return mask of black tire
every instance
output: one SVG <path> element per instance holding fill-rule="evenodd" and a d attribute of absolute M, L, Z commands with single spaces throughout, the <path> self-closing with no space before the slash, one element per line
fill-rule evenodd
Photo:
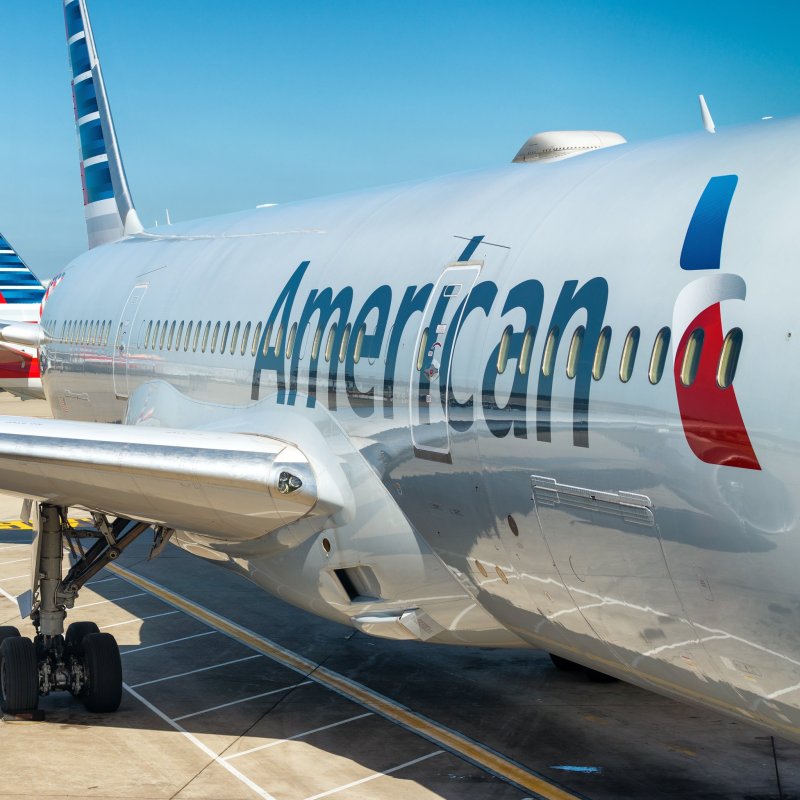
<path fill-rule="evenodd" d="M 20 632 L 16 627 L 12 626 L 0 626 L 0 644 L 7 638 L 17 637 L 21 636 Z"/>
<path fill-rule="evenodd" d="M 560 671 L 569 672 L 573 673 L 581 671 L 585 668 L 582 665 L 557 655 L 551 653 L 549 654 L 552 664 Z"/>
<path fill-rule="evenodd" d="M 8 636 L 0 645 L 0 694 L 2 698 L 2 710 L 8 714 L 17 714 L 34 710 L 38 707 L 39 689 L 39 678 L 35 647 L 30 639 L 19 636 Z"/>
<path fill-rule="evenodd" d="M 80 657 L 84 654 L 82 645 L 84 637 L 91 633 L 99 633 L 99 629 L 95 622 L 89 621 L 73 622 L 68 626 L 65 637 L 65 643 L 68 650 L 75 656 Z"/>
<path fill-rule="evenodd" d="M 107 633 L 94 632 L 86 635 L 82 640 L 83 660 L 87 676 L 87 686 L 80 696 L 88 711 L 95 713 L 109 713 L 117 710 L 121 702 L 122 692 L 122 670 L 119 648 L 113 636 Z"/>

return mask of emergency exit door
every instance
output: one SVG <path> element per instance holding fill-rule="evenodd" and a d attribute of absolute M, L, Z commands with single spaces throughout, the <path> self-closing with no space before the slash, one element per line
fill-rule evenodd
<path fill-rule="evenodd" d="M 425 309 L 416 342 L 409 394 L 411 437 L 415 453 L 419 457 L 445 461 L 450 461 L 449 392 L 453 357 L 458 346 L 457 333 L 469 296 L 480 272 L 480 267 L 476 263 L 446 268 L 434 287 Z"/>

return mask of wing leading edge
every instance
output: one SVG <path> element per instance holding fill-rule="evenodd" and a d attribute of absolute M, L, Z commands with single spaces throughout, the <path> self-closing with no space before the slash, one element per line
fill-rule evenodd
<path fill-rule="evenodd" d="M 348 515 L 351 496 L 343 475 L 338 475 L 335 464 L 315 467 L 299 446 L 267 436 L 53 420 L 7 417 L 0 419 L 0 483 L 4 491 L 58 506 L 78 506 L 204 535 L 220 542 L 241 542 L 259 538 L 303 520 L 305 532 L 316 532 Z"/>

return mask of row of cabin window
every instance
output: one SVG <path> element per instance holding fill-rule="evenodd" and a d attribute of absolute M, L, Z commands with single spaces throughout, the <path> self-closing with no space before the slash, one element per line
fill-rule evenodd
<path fill-rule="evenodd" d="M 235 323 L 231 332 L 231 322 L 216 322 L 212 333 L 211 322 L 203 322 L 149 321 L 140 345 L 142 349 L 180 350 L 188 351 L 190 343 L 193 351 L 206 352 L 210 342 L 210 353 L 227 351 L 233 356 L 239 344 L 239 353 L 256 355 L 263 325 L 259 322 L 253 329 L 251 322 L 246 322 L 242 331 L 240 322 Z M 112 325 L 111 321 L 73 321 L 63 322 L 60 340 L 64 342 L 103 346 L 107 345 Z M 726 336 L 719 357 L 717 369 L 717 384 L 723 390 L 733 383 L 743 336 L 741 329 L 735 327 Z M 704 341 L 704 331 L 698 328 L 689 336 L 680 372 L 680 381 L 685 386 L 691 386 L 695 380 Z M 662 379 L 671 335 L 669 328 L 664 327 L 657 334 L 649 360 L 648 379 L 653 386 Z M 640 329 L 634 326 L 625 337 L 620 362 L 619 375 L 621 382 L 628 382 L 632 376 L 640 338 Z M 594 380 L 601 380 L 605 371 L 611 337 L 611 328 L 607 326 L 600 333 L 593 361 L 592 373 Z M 338 329 L 335 322 L 329 330 L 324 353 L 325 362 L 338 355 L 339 362 L 344 362 L 351 331 L 349 322 L 343 331 L 337 354 L 333 353 Z M 575 378 L 585 333 L 585 326 L 579 326 L 572 335 L 565 371 L 569 379 Z M 555 327 L 549 331 L 542 358 L 541 371 L 544 376 L 552 374 L 560 331 Z M 535 330 L 529 327 L 525 332 L 518 362 L 518 371 L 524 375 L 529 369 Z M 502 335 L 497 360 L 497 371 L 502 374 L 506 370 L 513 327 L 507 326 Z M 280 355 L 283 339 L 283 325 L 279 325 L 274 345 L 270 346 L 272 328 L 268 329 L 264 339 L 263 356 L 272 346 L 276 356 Z M 355 364 L 360 361 L 367 326 L 363 323 L 358 332 L 353 354 Z M 290 359 L 294 349 L 298 325 L 293 323 L 286 340 L 285 357 Z M 311 358 L 317 360 L 324 331 L 318 325 L 313 340 Z M 421 338 L 416 368 L 421 371 L 428 338 L 427 327 Z"/>
<path fill-rule="evenodd" d="M 257 323 L 254 327 L 251 322 L 245 323 L 243 329 L 240 322 L 223 324 L 199 321 L 166 321 L 149 321 L 139 343 L 141 349 L 176 351 L 181 349 L 186 353 L 191 346 L 192 352 L 228 353 L 233 356 L 237 351 L 243 356 L 249 351 L 253 357 L 257 353 L 262 332 L 262 322 Z M 335 322 L 329 330 L 324 351 L 325 362 L 337 357 L 340 362 L 344 362 L 351 333 L 351 325 L 346 323 L 336 354 L 335 349 L 338 327 Z M 271 348 L 276 356 L 280 356 L 283 348 L 284 329 L 281 323 L 272 344 L 272 326 L 268 326 L 262 349 L 265 357 Z M 292 357 L 296 343 L 298 324 L 294 322 L 286 336 L 285 355 L 287 359 Z M 367 325 L 363 324 L 358 331 L 353 354 L 355 363 L 360 362 Z M 311 358 L 318 359 L 323 332 L 322 327 L 317 327 L 313 338 Z M 301 342 L 302 351 L 300 357 L 304 355 L 305 343 Z"/>
<path fill-rule="evenodd" d="M 742 329 L 734 328 L 726 336 L 718 359 L 716 377 L 718 387 L 725 390 L 733 383 L 743 338 Z M 687 387 L 692 385 L 696 377 L 704 340 L 704 331 L 699 328 L 692 332 L 687 342 L 679 375 L 682 384 Z M 669 348 L 671 333 L 669 327 L 663 327 L 656 336 L 648 365 L 648 380 L 654 385 L 659 383 L 663 375 Z M 628 332 L 623 345 L 619 368 L 619 379 L 625 384 L 631 379 L 640 339 L 640 328 L 634 327 Z M 601 331 L 593 359 L 592 374 L 594 380 L 600 380 L 605 372 L 611 337 L 611 328 L 606 326 Z M 567 358 L 566 373 L 568 378 L 575 379 L 586 327 L 580 325 L 573 334 Z M 541 370 L 543 375 L 548 376 L 553 372 L 560 332 L 555 326 L 549 331 L 542 357 Z M 535 330 L 530 327 L 524 334 L 517 367 L 521 375 L 529 371 Z M 499 346 L 496 368 L 499 374 L 504 373 L 508 363 L 511 338 L 514 332 L 509 325 L 503 332 Z M 427 346 L 428 328 L 423 331 L 417 356 L 417 370 L 421 371 Z"/>
<path fill-rule="evenodd" d="M 90 321 L 80 320 L 70 320 L 63 323 L 58 340 L 65 343 L 103 346 L 107 345 L 112 326 L 112 320 L 103 321 L 95 320 Z"/>

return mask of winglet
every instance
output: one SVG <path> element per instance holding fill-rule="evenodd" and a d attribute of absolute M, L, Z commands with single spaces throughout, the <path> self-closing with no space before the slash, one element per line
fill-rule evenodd
<path fill-rule="evenodd" d="M 704 129 L 709 133 L 715 133 L 715 126 L 703 94 L 698 95 L 702 121 Z"/>
<path fill-rule="evenodd" d="M 143 228 L 134 207 L 126 177 L 103 80 L 85 0 L 64 0 L 64 9 L 67 41 L 72 75 L 72 86 L 75 116 L 78 135 L 86 223 L 90 248 L 141 232 Z"/>

